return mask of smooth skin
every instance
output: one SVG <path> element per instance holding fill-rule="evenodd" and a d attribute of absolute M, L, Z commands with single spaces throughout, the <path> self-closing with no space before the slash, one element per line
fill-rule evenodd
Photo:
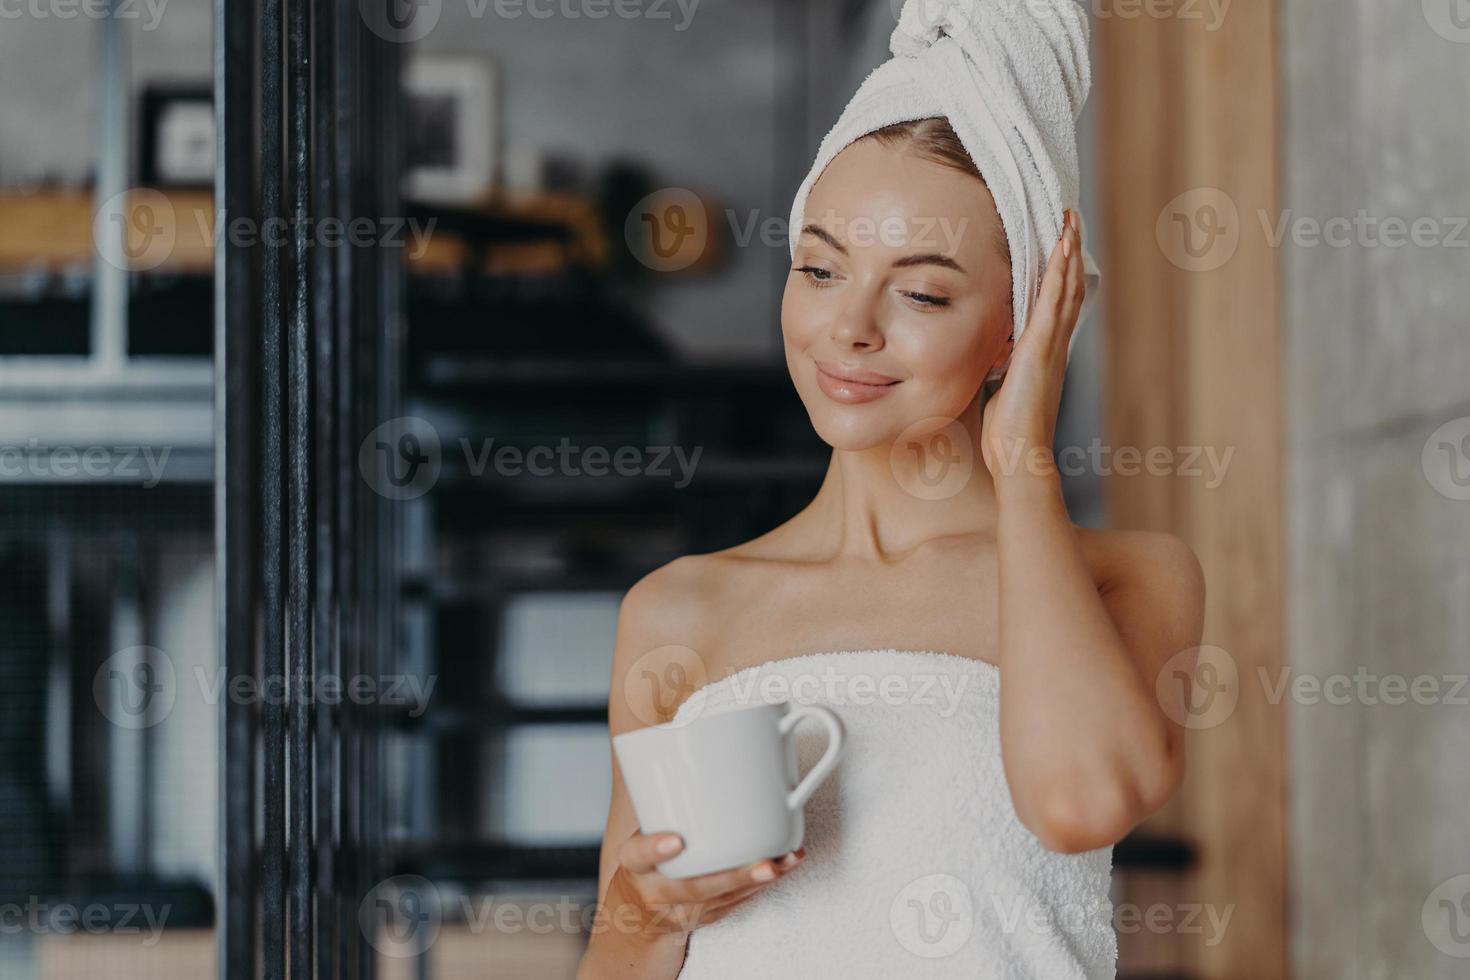
<path fill-rule="evenodd" d="M 1073 854 L 1114 844 L 1171 797 L 1183 776 L 1186 689 L 1155 683 L 1164 667 L 1189 675 L 1202 630 L 1204 587 L 1199 565 L 1189 548 L 1171 535 L 1079 528 L 1068 519 L 1051 450 L 1070 341 L 1084 297 L 1080 221 L 1069 212 L 1023 335 L 1011 343 L 1011 276 L 1000 220 L 988 189 L 970 175 L 866 138 L 841 151 L 814 186 L 783 300 L 782 323 L 787 366 L 817 432 L 834 448 L 827 475 L 814 500 L 793 519 L 752 541 L 721 552 L 681 558 L 643 578 L 622 601 L 614 657 L 608 721 L 613 735 L 671 716 L 679 697 L 659 706 L 645 699 L 629 674 L 649 652 L 673 646 L 688 650 L 712 681 L 765 661 L 823 651 L 878 649 L 935 650 L 985 660 L 1001 668 L 1000 747 L 1015 812 L 1046 849 Z M 641 834 L 614 758 L 614 781 L 600 867 L 601 916 L 579 973 L 580 978 L 677 978 L 691 931 L 724 917 L 788 874 L 800 874 L 801 852 L 702 877 L 671 882 L 654 865 L 682 845 L 675 834 Z M 937 499 L 928 499 L 915 477 L 957 461 L 968 475 Z M 985 375 L 1010 359 L 1005 381 L 980 412 Z"/>

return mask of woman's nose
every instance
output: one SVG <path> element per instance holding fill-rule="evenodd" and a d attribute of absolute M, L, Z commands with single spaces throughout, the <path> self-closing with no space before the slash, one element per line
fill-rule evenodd
<path fill-rule="evenodd" d="M 883 348 L 883 337 L 881 327 L 876 316 L 875 305 L 867 298 L 845 304 L 836 314 L 831 331 L 831 339 L 840 348 L 871 352 Z"/>

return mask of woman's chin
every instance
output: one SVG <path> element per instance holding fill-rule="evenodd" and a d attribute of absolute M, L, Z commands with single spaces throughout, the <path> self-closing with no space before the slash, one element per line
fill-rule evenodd
<path fill-rule="evenodd" d="M 893 420 L 876 412 L 864 413 L 849 410 L 809 412 L 809 417 L 818 436 L 833 449 L 849 452 L 858 452 L 890 444 L 903 427 L 895 425 Z"/>

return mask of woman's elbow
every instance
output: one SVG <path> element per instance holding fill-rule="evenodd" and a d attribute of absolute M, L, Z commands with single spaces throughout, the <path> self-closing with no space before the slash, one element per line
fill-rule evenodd
<path fill-rule="evenodd" d="M 1028 827 L 1046 849 L 1060 853 L 1075 854 L 1111 846 L 1119 842 L 1145 818 L 1162 807 L 1172 798 L 1182 779 L 1182 768 L 1172 760 L 1162 760 L 1141 770 L 1082 785 L 1076 782 L 1069 786 L 1055 788 L 1035 804 Z"/>
<path fill-rule="evenodd" d="M 1067 854 L 1083 853 L 1112 845 L 1123 838 L 1132 828 L 1130 808 L 1113 800 L 1105 799 L 1105 793 L 1056 792 L 1039 802 L 1029 828 L 1043 846 L 1050 851 Z"/>

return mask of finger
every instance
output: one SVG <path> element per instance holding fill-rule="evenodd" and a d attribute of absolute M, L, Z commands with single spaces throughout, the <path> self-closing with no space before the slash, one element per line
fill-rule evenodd
<path fill-rule="evenodd" d="M 704 911 L 701 917 L 701 921 L 707 921 L 706 917 L 724 910 L 730 906 L 743 903 L 755 894 L 767 888 L 776 881 L 780 880 L 780 875 L 770 882 L 757 883 L 735 890 L 701 904 Z"/>
<path fill-rule="evenodd" d="M 711 899 L 706 903 L 706 907 L 712 910 L 722 908 L 730 904 L 741 901 L 751 895 L 768 887 L 796 868 L 804 855 L 804 851 L 790 852 L 775 862 L 777 876 L 769 881 L 754 882 Z"/>
<path fill-rule="evenodd" d="M 1085 288 L 1085 265 L 1083 259 L 1080 228 L 1074 223 L 1067 233 L 1071 243 L 1071 254 L 1068 260 L 1064 296 L 1058 316 L 1055 337 L 1058 352 L 1065 350 L 1075 329 L 1080 311 Z"/>
<path fill-rule="evenodd" d="M 752 884 L 766 884 L 775 879 L 779 873 L 771 859 L 765 859 L 742 867 L 677 881 L 667 893 L 672 900 L 693 903 L 705 903 Z"/>
<path fill-rule="evenodd" d="M 774 862 L 776 873 L 770 880 L 752 881 L 708 898 L 674 897 L 659 903 L 661 907 L 668 908 L 668 917 L 686 931 L 707 924 L 724 914 L 729 908 L 743 903 L 795 868 L 805 852 L 791 852 Z M 718 877 L 722 875 L 702 876 L 708 878 Z"/>
<path fill-rule="evenodd" d="M 745 905 L 755 896 L 751 894 L 736 902 L 721 906 L 717 909 L 710 909 L 701 915 L 698 923 L 699 927 L 707 926 L 719 921 Z"/>
<path fill-rule="evenodd" d="M 1069 259 L 1067 253 L 1069 246 L 1068 233 L 1066 227 L 1053 247 L 1037 298 L 1034 304 L 1024 333 L 1018 344 L 1024 343 L 1027 334 L 1049 335 L 1054 327 L 1065 284 L 1066 267 Z"/>
<path fill-rule="evenodd" d="M 769 886 L 770 882 L 764 882 L 732 893 L 705 906 L 706 912 L 701 918 L 700 924 L 705 925 L 718 920 L 744 904 L 765 888 Z M 800 847 L 797 851 L 789 853 L 775 862 L 778 873 L 777 880 L 794 870 L 805 856 L 805 849 Z"/>
<path fill-rule="evenodd" d="M 657 864 L 667 860 L 680 852 L 683 848 L 683 842 L 679 835 L 672 833 L 659 833 L 655 834 L 633 834 L 620 847 L 618 857 L 619 863 L 629 871 L 638 874 L 645 874 L 655 870 Z"/>
<path fill-rule="evenodd" d="M 1073 252 L 1069 269 L 1068 292 L 1069 300 L 1080 303 L 1085 287 L 1085 267 L 1082 244 L 1082 233 L 1079 219 L 1074 217 L 1072 232 Z"/>

